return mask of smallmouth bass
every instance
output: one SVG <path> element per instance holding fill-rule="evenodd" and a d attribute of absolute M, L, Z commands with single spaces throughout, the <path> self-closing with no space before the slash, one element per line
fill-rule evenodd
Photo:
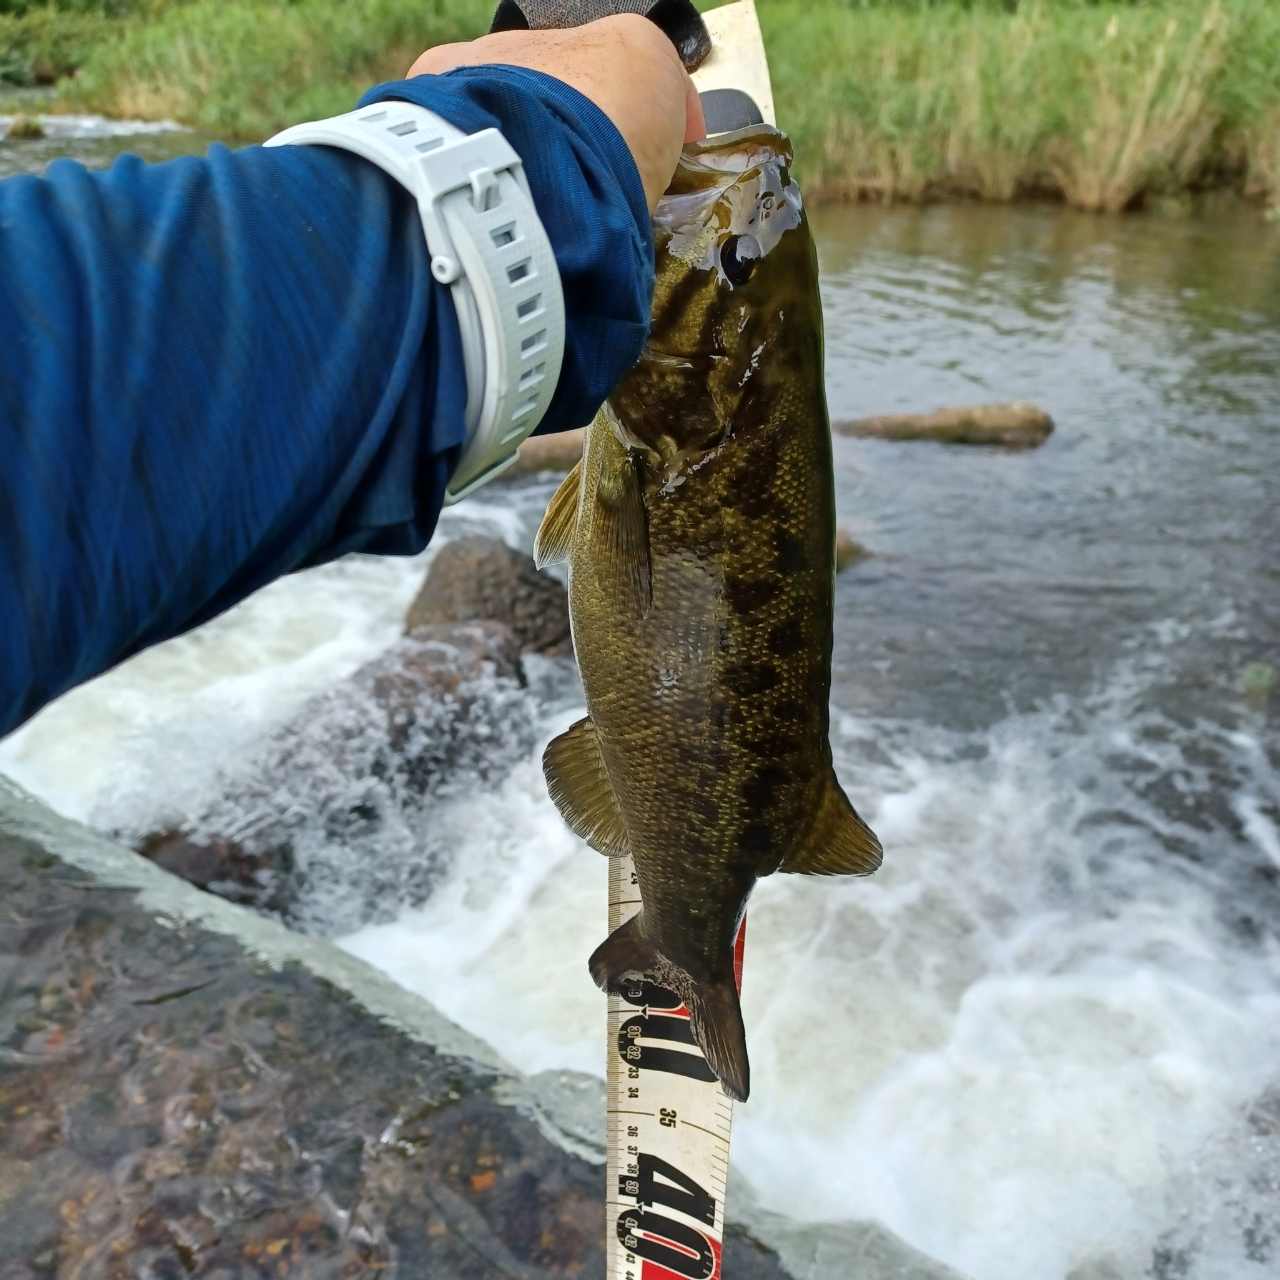
<path fill-rule="evenodd" d="M 869 874 L 881 863 L 880 842 L 857 815 L 835 777 L 828 737 L 834 582 L 835 512 L 830 434 L 825 398 L 816 257 L 784 134 L 760 125 L 689 146 L 654 216 L 657 269 L 650 335 L 645 351 L 587 431 L 583 457 L 549 504 L 534 550 L 540 565 L 568 559 L 570 619 L 590 714 L 548 745 L 543 762 L 550 793 L 570 828 L 600 852 L 634 857 L 643 908 L 599 947 L 588 963 L 598 986 L 615 991 L 626 974 L 643 974 L 682 996 L 702 1052 L 728 1095 L 743 1101 L 749 1093 L 749 1062 L 733 967 L 733 942 L 755 880 L 772 873 Z"/>

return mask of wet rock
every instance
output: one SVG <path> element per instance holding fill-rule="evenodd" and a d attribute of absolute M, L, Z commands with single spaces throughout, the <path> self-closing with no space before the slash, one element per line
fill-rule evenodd
<path fill-rule="evenodd" d="M 604 1277 L 604 1167 L 558 1147 L 526 1110 L 520 1077 L 422 1001 L 325 943 L 304 938 L 194 889 L 54 815 L 0 780 L 0 1138 L 0 1276 L 156 1280 L 194 1276 L 236 1280 L 368 1278 L 478 1280 Z M 739 1226 L 726 1238 L 726 1271 L 735 1280 L 787 1280 L 775 1254 Z"/>
<path fill-rule="evenodd" d="M 187 821 L 158 832 L 118 830 L 115 835 L 177 875 L 229 899 L 278 916 L 296 928 L 330 935 L 345 932 L 425 899 L 448 864 L 453 841 L 447 823 L 427 811 L 441 802 L 497 782 L 532 749 L 536 736 L 535 709 L 520 680 L 520 643 L 512 630 L 500 622 L 423 625 L 339 686 L 313 699 L 246 758 L 221 771 L 207 795 L 192 803 Z"/>
<path fill-rule="evenodd" d="M 37 118 L 21 113 L 13 117 L 4 135 L 5 141 L 30 140 L 43 139 L 46 135 L 45 130 Z"/>
<path fill-rule="evenodd" d="M 1043 444 L 1053 430 L 1053 420 L 1044 410 L 1025 402 L 939 409 L 935 413 L 888 415 L 833 423 L 833 432 L 847 436 L 893 440 L 929 440 L 968 445 L 993 445 L 1014 448 L 1029 448 Z"/>
<path fill-rule="evenodd" d="M 803 1280 L 967 1280 L 963 1274 L 912 1247 L 876 1221 L 860 1221 L 840 1223 L 800 1223 L 774 1213 L 753 1209 L 749 1214 L 751 1238 L 770 1248 L 787 1274 Z"/>
<path fill-rule="evenodd" d="M 1271 663 L 1260 661 L 1247 663 L 1241 673 L 1241 686 L 1245 700 L 1253 709 L 1265 712 L 1268 708 L 1276 683 L 1276 669 Z"/>
<path fill-rule="evenodd" d="M 584 428 L 541 436 L 530 437 L 521 444 L 516 462 L 504 474 L 505 478 L 547 471 L 570 471 L 581 458 L 585 433 Z"/>
<path fill-rule="evenodd" d="M 448 542 L 435 557 L 424 584 L 406 616 L 406 633 L 413 635 L 421 626 L 480 621 L 500 622 L 511 629 L 522 651 L 557 655 L 571 652 L 567 594 L 561 582 L 537 569 L 531 557 L 512 549 L 499 539 L 477 535 Z"/>
<path fill-rule="evenodd" d="M 494 1071 L 412 1040 L 297 963 L 275 969 L 253 958 L 235 939 L 189 925 L 162 925 L 126 890 L 102 886 L 31 841 L 0 835 L 0 887 L 7 909 L 0 930 L 0 963 L 8 965 L 0 1002 L 0 1225 L 6 1248 L 0 1272 L 15 1276 L 176 1277 L 190 1275 L 323 1277 L 388 1275 L 447 1277 L 603 1275 L 603 1176 L 599 1169 L 552 1146 L 529 1120 L 494 1099 Z"/>
<path fill-rule="evenodd" d="M 273 869 L 267 860 L 249 855 L 241 845 L 231 840 L 215 839 L 206 844 L 197 843 L 180 831 L 172 829 L 144 836 L 137 851 L 167 871 L 202 889 L 210 890 L 233 901 L 251 904 L 260 898 L 265 874 Z"/>
<path fill-rule="evenodd" d="M 836 542 L 836 573 L 840 572 L 863 559 L 870 554 L 866 548 L 841 531 L 837 533 Z"/>

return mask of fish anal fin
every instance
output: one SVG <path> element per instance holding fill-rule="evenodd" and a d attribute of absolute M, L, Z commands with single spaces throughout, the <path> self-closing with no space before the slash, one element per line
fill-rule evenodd
<path fill-rule="evenodd" d="M 596 490 L 596 508 L 593 529 L 593 540 L 599 552 L 596 571 L 602 583 L 613 593 L 619 593 L 629 617 L 647 617 L 652 601 L 651 570 L 647 516 L 645 510 L 637 456 L 614 441 L 603 462 Z"/>
<path fill-rule="evenodd" d="M 736 1101 L 745 1102 L 749 1094 L 750 1074 L 745 1032 L 738 993 L 732 975 L 715 984 L 692 983 L 686 997 L 693 1034 L 707 1061 L 709 1067 L 719 1080 L 725 1094 Z"/>
<path fill-rule="evenodd" d="M 659 954 L 642 932 L 642 912 L 621 925 L 598 947 L 589 960 L 589 971 L 597 986 L 607 992 L 618 992 L 628 975 L 640 975 L 678 994 L 688 1010 L 692 1034 L 727 1097 L 744 1102 L 749 1094 L 749 1068 L 745 1032 L 737 988 L 731 971 L 720 983 L 695 982 L 688 973 Z"/>
<path fill-rule="evenodd" d="M 589 958 L 588 966 L 592 979 L 603 992 L 616 992 L 627 974 L 638 974 L 654 977 L 664 964 L 640 930 L 640 917 L 637 915 L 626 921 L 611 933 Z"/>
<path fill-rule="evenodd" d="M 629 851 L 626 828 L 602 758 L 594 724 L 586 716 L 548 744 L 543 756 L 543 766 L 550 796 L 570 829 L 598 851 L 610 856 L 621 856 Z"/>
<path fill-rule="evenodd" d="M 548 506 L 535 539 L 534 560 L 539 569 L 568 560 L 576 527 L 582 469 L 582 463 L 580 459 L 557 489 Z"/>
<path fill-rule="evenodd" d="M 856 813 L 833 773 L 830 773 L 814 823 L 804 844 L 785 858 L 779 869 L 784 872 L 818 875 L 871 875 L 882 863 L 882 848 L 877 837 Z"/>

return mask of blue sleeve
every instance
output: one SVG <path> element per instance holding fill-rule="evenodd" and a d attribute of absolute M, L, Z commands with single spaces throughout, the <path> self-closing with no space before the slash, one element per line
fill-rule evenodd
<path fill-rule="evenodd" d="M 0 181 L 0 737 L 66 689 L 219 613 L 278 576 L 353 551 L 412 555 L 429 541 L 460 444 L 466 392 L 457 327 L 448 290 L 433 281 L 415 204 L 390 178 L 360 158 L 326 147 L 214 148 L 205 156 L 150 166 L 126 156 L 103 174 L 60 160 L 42 177 Z M 543 431 L 582 426 L 637 356 L 646 336 L 654 253 L 643 191 L 627 147 L 607 118 L 584 97 L 550 77 L 515 68 L 485 67 L 379 86 L 364 101 L 401 97 L 425 106 L 467 131 L 498 127 L 520 155 L 561 272 L 568 320 L 564 366 Z"/>

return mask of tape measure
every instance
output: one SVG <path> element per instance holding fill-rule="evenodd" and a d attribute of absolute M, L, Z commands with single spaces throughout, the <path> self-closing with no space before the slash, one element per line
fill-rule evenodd
<path fill-rule="evenodd" d="M 616 1280 L 719 1280 L 733 1103 L 724 1093 L 693 1038 L 688 1012 L 677 995 L 653 983 L 637 981 L 608 998 L 607 1145 L 606 1181 L 608 1279 Z M 609 932 L 639 912 L 641 904 L 632 858 L 610 859 Z M 735 942 L 735 978 L 741 988 L 745 921 Z"/>

